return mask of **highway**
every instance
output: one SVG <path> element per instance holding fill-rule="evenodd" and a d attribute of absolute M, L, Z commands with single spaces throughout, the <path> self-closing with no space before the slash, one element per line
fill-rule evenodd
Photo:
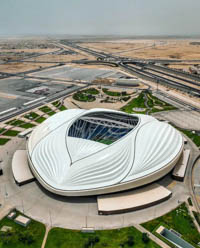
<path fill-rule="evenodd" d="M 32 104 L 27 106 L 23 106 L 15 111 L 1 117 L 0 118 L 0 122 L 5 121 L 13 117 L 15 117 L 26 112 L 36 108 L 50 102 L 64 98 L 65 98 L 71 94 L 77 91 L 77 90 L 81 90 L 88 87 L 88 84 L 83 85 L 85 86 L 79 87 L 78 86 L 73 89 L 68 89 L 53 95 L 48 97 L 44 100 L 38 101 L 40 102 L 34 103 Z"/>
<path fill-rule="evenodd" d="M 128 59 L 126 61 L 124 57 L 115 56 L 109 53 L 101 53 L 88 48 L 84 48 L 77 44 L 72 42 L 67 42 L 61 41 L 61 44 L 65 43 L 64 44 L 73 48 L 83 51 L 92 55 L 99 59 L 103 60 L 105 62 L 111 62 L 113 66 L 114 65 L 119 66 L 127 71 L 132 73 L 137 76 L 159 83 L 163 83 L 166 85 L 188 92 L 190 92 L 190 94 L 194 94 L 196 96 L 200 96 L 200 84 L 195 81 L 200 81 L 200 77 L 191 75 L 188 73 L 182 73 L 180 78 L 180 73 L 175 70 L 168 68 L 167 69 L 167 73 L 165 70 L 165 73 L 163 67 L 155 65 L 152 65 L 148 62 L 147 64 L 148 59 L 145 63 L 140 61 L 141 62 L 136 62 L 136 61 L 132 59 L 133 60 Z M 140 66 L 142 68 L 137 68 L 136 64 Z M 164 76 L 170 77 L 170 79 L 169 79 Z M 89 63 L 86 60 L 85 63 Z M 113 61 L 109 61 L 109 59 L 111 60 Z M 146 69 L 147 67 L 148 71 Z M 159 73 L 160 75 L 157 74 Z"/>
<path fill-rule="evenodd" d="M 183 79 L 182 78 L 183 83 L 181 83 L 177 81 L 170 79 L 168 79 L 164 77 L 145 70 L 143 68 L 139 68 L 133 65 L 134 64 L 129 65 L 130 63 L 126 63 L 122 62 L 118 64 L 123 68 L 125 69 L 130 72 L 131 72 L 137 76 L 141 77 L 148 80 L 158 83 L 162 83 L 169 86 L 188 92 L 191 94 L 198 95 L 200 96 L 200 89 L 193 87 L 189 86 L 186 84 L 184 84 L 185 81 L 187 83 L 188 80 L 186 78 L 186 81 Z M 166 74 L 165 72 L 165 76 L 166 75 L 174 78 L 177 77 L 170 74 Z M 161 73 L 164 75 L 161 71 L 160 73 Z M 194 84 L 196 84 L 195 81 Z"/>

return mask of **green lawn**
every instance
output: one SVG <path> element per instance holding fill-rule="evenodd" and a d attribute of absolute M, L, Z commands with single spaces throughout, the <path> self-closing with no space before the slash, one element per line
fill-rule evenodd
<path fill-rule="evenodd" d="M 7 143 L 10 139 L 6 138 L 0 138 L 0 146 L 1 146 Z"/>
<path fill-rule="evenodd" d="M 193 131 L 187 130 L 183 130 L 185 129 L 178 128 L 178 129 L 191 139 L 196 145 L 198 147 L 200 147 L 200 135 L 197 134 L 192 132 Z"/>
<path fill-rule="evenodd" d="M 61 105 L 60 101 L 56 101 L 51 104 L 58 108 L 60 111 L 63 111 L 67 109 L 64 105 Z M 61 106 L 60 105 L 61 105 Z"/>
<path fill-rule="evenodd" d="M 24 114 L 24 118 L 26 118 L 30 120 L 33 120 L 39 117 L 39 115 L 38 114 L 34 112 L 31 112 L 29 113 L 25 115 Z"/>
<path fill-rule="evenodd" d="M 73 95 L 73 99 L 78 101 L 85 102 L 92 102 L 96 100 L 95 96 L 91 95 L 89 95 L 81 91 L 79 91 L 74 94 Z"/>
<path fill-rule="evenodd" d="M 122 95 L 121 92 L 118 92 L 110 91 L 106 88 L 102 88 L 102 91 L 106 94 L 110 96 L 117 96 L 118 97 Z"/>
<path fill-rule="evenodd" d="M 133 108 L 146 108 L 145 103 L 145 99 L 144 94 L 142 91 L 139 95 L 139 96 L 128 102 L 128 104 L 121 108 L 121 110 L 127 113 L 131 113 L 135 112 L 133 110 Z M 144 113 L 146 112 L 145 110 Z"/>
<path fill-rule="evenodd" d="M 146 108 L 146 110 L 142 112 L 136 112 L 139 113 L 144 113 L 144 114 L 148 111 L 149 114 L 157 112 L 172 110 L 178 109 L 177 108 L 163 101 L 162 101 L 148 92 L 141 92 L 137 98 L 135 98 L 128 102 L 128 104 L 121 108 L 121 110 L 128 113 L 132 113 L 134 112 L 133 108 Z M 145 96 L 146 94 L 147 102 L 147 107 L 145 104 Z"/>
<path fill-rule="evenodd" d="M 13 126 L 18 126 L 26 129 L 30 128 L 35 127 L 35 125 L 31 123 L 27 123 L 21 120 L 18 120 L 14 119 L 5 123 Z"/>
<path fill-rule="evenodd" d="M 98 142 L 108 145 L 113 143 L 113 141 L 109 139 L 100 139 L 102 140 L 98 140 Z"/>
<path fill-rule="evenodd" d="M 21 132 L 14 130 L 9 130 L 4 133 L 2 134 L 5 136 L 16 136 Z"/>
<path fill-rule="evenodd" d="M 11 120 L 5 123 L 7 124 L 15 126 L 18 126 L 25 123 L 24 121 L 20 120 L 12 119 L 14 120 Z"/>
<path fill-rule="evenodd" d="M 41 248 L 41 246 L 45 232 L 45 225 L 39 222 L 32 220 L 31 220 L 30 224 L 26 227 L 22 227 L 21 225 L 17 224 L 12 220 L 10 220 L 6 217 L 4 217 L 0 222 L 0 229 L 4 226 L 8 226 L 12 227 L 12 232 L 5 235 L 8 236 L 4 238 L 1 236 L 5 233 L 1 232 L 0 233 L 0 248 Z M 28 244 L 27 238 L 31 243 Z"/>
<path fill-rule="evenodd" d="M 145 248 L 151 248 L 156 247 L 154 248 L 160 247 L 156 244 L 150 240 L 146 244 L 142 239 L 142 233 L 133 227 L 124 228 L 113 230 L 95 231 L 95 233 L 83 233 L 79 231 L 76 231 L 59 228 L 55 228 L 51 229 L 48 235 L 47 242 L 44 248 L 100 248 L 104 247 L 111 248 L 122 248 L 122 247 L 126 248 L 130 247 Z"/>
<path fill-rule="evenodd" d="M 195 218 L 199 226 L 200 226 L 200 213 L 193 211 L 192 211 Z"/>
<path fill-rule="evenodd" d="M 4 132 L 5 131 L 7 130 L 5 128 L 1 128 L 0 130 L 0 134 Z"/>
<path fill-rule="evenodd" d="M 50 117 L 51 116 L 57 113 L 55 111 L 51 111 L 47 113 Z"/>
<path fill-rule="evenodd" d="M 61 111 L 67 110 L 67 108 L 63 105 L 57 108 Z"/>
<path fill-rule="evenodd" d="M 56 101 L 51 104 L 54 105 L 56 107 L 60 105 L 60 101 Z"/>
<path fill-rule="evenodd" d="M 35 127 L 35 125 L 31 123 L 27 123 L 23 122 L 25 123 L 19 126 L 20 127 L 21 127 L 25 129 L 31 128 Z"/>
<path fill-rule="evenodd" d="M 94 88 L 91 88 L 84 90 L 81 92 L 88 94 L 94 95 L 98 95 L 99 93 L 100 92 L 96 89 Z"/>
<path fill-rule="evenodd" d="M 38 109 L 45 113 L 49 115 L 50 116 L 54 115 L 56 112 L 52 111 L 52 109 L 47 106 L 44 106 Z"/>
<path fill-rule="evenodd" d="M 154 232 L 160 224 L 162 224 L 166 226 L 170 229 L 171 228 L 181 234 L 183 239 L 184 239 L 196 247 L 198 247 L 197 244 L 200 240 L 200 235 L 197 230 L 193 222 L 192 218 L 189 214 L 185 204 L 185 202 L 178 207 L 165 215 L 143 224 L 144 228 L 152 232 Z"/>
<path fill-rule="evenodd" d="M 40 123 L 41 123 L 46 120 L 46 118 L 41 116 L 42 117 L 37 118 L 35 121 L 35 122 Z"/>

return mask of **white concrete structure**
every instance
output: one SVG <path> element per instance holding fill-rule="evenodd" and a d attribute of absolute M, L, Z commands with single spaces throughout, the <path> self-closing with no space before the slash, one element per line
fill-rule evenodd
<path fill-rule="evenodd" d="M 174 169 L 172 174 L 173 178 L 179 181 L 184 181 L 184 179 L 188 163 L 190 155 L 190 151 L 191 150 L 187 149 L 183 151 L 183 153 Z"/>
<path fill-rule="evenodd" d="M 24 216 L 20 215 L 18 215 L 15 219 L 14 221 L 19 224 L 25 227 L 31 222 L 31 219 L 28 218 Z"/>
<path fill-rule="evenodd" d="M 115 83 L 116 85 L 125 86 L 129 86 L 136 87 L 140 85 L 141 81 L 138 79 L 116 79 Z"/>
<path fill-rule="evenodd" d="M 35 178 L 32 173 L 29 167 L 28 162 L 27 154 L 26 150 L 17 150 L 14 154 L 12 161 L 12 170 L 14 178 L 17 184 L 20 186 L 33 181 Z"/>
<path fill-rule="evenodd" d="M 172 194 L 169 190 L 162 186 L 158 184 L 154 183 L 144 187 L 126 192 L 114 193 L 116 194 L 102 195 L 97 197 L 98 209 L 98 213 L 101 214 L 110 214 L 123 213 L 127 211 L 143 209 L 143 208 L 152 206 L 156 204 L 164 201 L 168 199 L 169 199 Z"/>
<path fill-rule="evenodd" d="M 33 128 L 29 128 L 27 129 L 26 129 L 18 134 L 19 139 L 20 138 L 24 138 L 28 135 L 33 131 Z"/>
<path fill-rule="evenodd" d="M 179 132 L 167 123 L 160 122 L 151 116 L 141 115 L 130 115 L 118 111 L 103 109 L 93 109 L 89 110 L 77 109 L 71 109 L 56 114 L 45 121 L 40 125 L 34 129 L 29 138 L 27 146 L 29 162 L 32 172 L 41 184 L 48 190 L 57 194 L 69 196 L 95 195 L 121 191 L 141 186 L 154 181 L 162 177 L 172 170 L 182 153 L 183 147 L 183 139 Z"/>

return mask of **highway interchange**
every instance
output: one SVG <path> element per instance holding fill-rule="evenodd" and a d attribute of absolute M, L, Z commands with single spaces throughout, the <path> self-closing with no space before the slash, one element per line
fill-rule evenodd
<path fill-rule="evenodd" d="M 85 60 L 73 61 L 74 63 L 79 64 L 102 64 L 109 65 L 114 67 L 118 67 L 123 70 L 133 75 L 146 80 L 159 84 L 175 88 L 179 90 L 184 91 L 196 97 L 200 97 L 200 76 L 192 74 L 169 68 L 162 64 L 167 64 L 175 60 L 144 60 L 133 59 L 122 57 L 117 54 L 114 54 L 96 51 L 95 50 L 83 47 L 75 42 L 63 40 L 52 43 L 59 49 L 57 51 L 42 54 L 34 55 L 39 56 L 49 54 L 58 54 L 64 51 L 69 51 L 69 46 L 72 50 L 74 49 L 78 50 L 96 57 L 96 60 Z M 68 64 L 70 62 L 64 63 L 60 63 L 55 61 L 56 65 L 51 66 L 44 68 L 39 68 L 35 70 L 32 70 L 21 73 L 4 73 L 0 72 L 0 79 L 12 77 L 18 77 L 26 79 L 29 78 L 34 78 L 28 74 L 32 73 L 37 72 L 44 70 L 58 67 L 64 64 Z M 19 109 L 13 113 L 8 114 L 5 116 L 0 116 L 0 121 L 5 120 L 36 107 L 44 104 L 44 100 L 36 103 L 31 106 L 23 107 Z M 165 92 L 160 91 L 160 94 L 173 101 L 179 104 L 182 104 L 183 107 L 187 107 L 193 110 L 200 112 L 200 109 L 177 98 Z M 78 89 L 77 87 L 76 89 L 59 93 L 53 96 L 50 96 L 45 99 L 45 102 L 50 102 L 54 100 L 60 98 L 65 97 Z M 46 77 L 42 77 L 34 76 L 36 80 L 44 79 L 50 82 L 52 81 L 52 78 Z M 83 87 L 89 86 L 92 82 L 87 82 Z M 28 57 L 23 60 L 21 59 L 17 62 L 22 61 L 27 62 Z M 12 61 L 9 61 L 9 63 L 16 62 L 16 60 Z M 155 64 L 159 61 L 160 63 L 159 65 Z M 57 81 L 63 81 L 65 80 L 59 79 Z M 34 63 L 38 62 L 32 61 Z"/>
<path fill-rule="evenodd" d="M 199 76 L 180 71 L 163 66 L 163 64 L 167 64 L 175 60 L 142 60 L 120 57 L 119 55 L 96 51 L 88 48 L 83 47 L 75 42 L 63 41 L 61 40 L 53 43 L 59 48 L 55 52 L 59 52 L 70 49 L 69 48 L 78 50 L 89 54 L 97 58 L 94 60 L 86 60 L 72 61 L 76 64 L 100 64 L 109 65 L 120 69 L 127 72 L 132 75 L 159 84 L 175 88 L 188 93 L 196 97 L 200 97 L 200 78 Z M 4 115 L 0 115 L 0 121 L 6 121 L 6 120 L 31 110 L 35 108 L 58 99 L 63 99 L 76 91 L 89 86 L 93 83 L 89 82 L 81 82 L 82 86 L 77 86 L 73 88 L 65 90 L 56 94 L 48 96 L 44 99 L 27 106 L 23 106 L 12 112 Z M 28 74 L 52 68 L 58 67 L 64 64 L 68 64 L 70 62 L 63 63 L 52 61 L 57 64 L 53 66 L 50 65 L 48 68 L 41 68 L 21 73 L 4 73 L 0 72 L 0 79 L 16 77 L 24 79 L 34 78 L 40 80 L 47 80 L 51 82 L 53 78 L 47 77 L 31 76 Z M 163 91 L 160 90 L 155 93 L 165 100 L 169 98 L 169 102 L 173 102 L 185 108 L 200 112 L 200 109 L 191 104 L 186 103 L 184 100 L 181 100 Z M 194 194 L 192 182 L 192 171 L 196 156 L 192 160 L 186 175 L 186 183 L 191 196 L 197 209 L 200 210 Z M 27 58 L 23 59 L 18 61 L 24 61 L 28 63 Z M 57 79 L 55 80 L 62 82 L 67 80 Z M 196 150 L 193 155 L 197 156 L 198 152 Z M 78 82 L 71 81 L 72 85 Z M 152 88 L 148 85 L 150 90 Z M 155 64 L 159 62 L 159 65 Z M 37 56 L 44 55 L 41 54 Z M 12 63 L 13 61 L 8 62 Z"/>

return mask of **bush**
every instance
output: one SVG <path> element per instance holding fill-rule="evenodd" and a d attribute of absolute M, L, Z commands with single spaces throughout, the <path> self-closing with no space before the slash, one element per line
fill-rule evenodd
<path fill-rule="evenodd" d="M 32 244 L 35 240 L 34 239 L 34 235 L 28 231 L 22 231 L 24 232 L 19 232 L 18 235 L 18 240 L 22 242 L 24 244 L 28 244 L 28 245 Z"/>
<path fill-rule="evenodd" d="M 128 236 L 127 246 L 128 245 L 130 247 L 132 247 L 134 244 L 134 240 L 133 236 Z"/>
<path fill-rule="evenodd" d="M 128 95 L 127 94 L 127 92 L 126 91 L 122 91 L 122 96 Z"/>
<path fill-rule="evenodd" d="M 142 233 L 142 240 L 144 243 L 148 243 L 150 239 L 149 238 L 147 233 Z"/>
<path fill-rule="evenodd" d="M 15 243 L 15 242 L 17 239 L 15 232 L 11 231 L 13 230 L 9 230 L 5 232 L 1 232 L 0 237 L 0 239 L 4 245 L 8 245 L 14 243 Z"/>
<path fill-rule="evenodd" d="M 100 241 L 100 238 L 97 236 L 96 235 L 94 240 L 96 244 L 97 243 Z"/>
<path fill-rule="evenodd" d="M 84 248 L 89 248 L 95 245 L 96 242 L 97 244 L 100 240 L 98 236 L 92 237 L 94 236 L 90 236 L 88 239 L 88 241 L 84 244 Z"/>

